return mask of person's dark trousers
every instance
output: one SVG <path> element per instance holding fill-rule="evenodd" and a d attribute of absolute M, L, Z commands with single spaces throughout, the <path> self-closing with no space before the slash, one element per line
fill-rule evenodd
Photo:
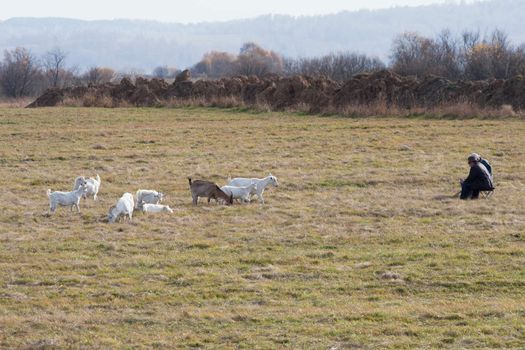
<path fill-rule="evenodd" d="M 462 189 L 460 197 L 460 199 L 464 200 L 473 199 L 477 199 L 479 198 L 480 190 L 478 189 L 474 189 L 468 184 L 464 183 L 463 185 L 462 183 Z"/>

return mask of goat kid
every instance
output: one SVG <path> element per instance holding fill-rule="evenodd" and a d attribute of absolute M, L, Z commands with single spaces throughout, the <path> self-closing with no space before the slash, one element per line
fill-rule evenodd
<path fill-rule="evenodd" d="M 159 213 L 164 212 L 173 213 L 173 211 L 170 207 L 166 205 L 152 204 L 143 203 L 142 205 L 142 209 L 143 213 Z"/>
<path fill-rule="evenodd" d="M 221 190 L 228 195 L 233 195 L 233 199 L 235 200 L 239 200 L 243 203 L 250 202 L 252 192 L 255 193 L 257 192 L 257 185 L 256 183 L 252 181 L 252 183 L 248 186 L 243 187 L 231 186 L 225 186 L 221 187 Z"/>
<path fill-rule="evenodd" d="M 251 191 L 250 195 L 257 195 L 260 202 L 264 205 L 264 199 L 263 194 L 265 189 L 268 185 L 272 185 L 278 187 L 279 184 L 277 178 L 270 173 L 268 176 L 262 179 L 254 178 L 235 178 L 229 181 L 228 186 L 242 187 L 249 186 L 252 182 L 256 184 L 256 188 Z"/>

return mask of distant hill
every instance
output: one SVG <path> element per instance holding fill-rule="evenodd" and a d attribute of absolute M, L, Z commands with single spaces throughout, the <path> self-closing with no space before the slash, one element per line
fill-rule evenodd
<path fill-rule="evenodd" d="M 158 65 L 166 65 L 184 68 L 193 65 L 208 51 L 218 50 L 236 53 L 244 42 L 252 41 L 287 56 L 316 56 L 335 51 L 355 51 L 377 56 L 387 61 L 392 40 L 395 35 L 405 31 L 416 31 L 425 35 L 434 35 L 446 27 L 457 33 L 466 29 L 479 30 L 483 33 L 499 28 L 509 34 L 509 39 L 515 43 L 525 43 L 525 28 L 523 22 L 525 11 L 525 0 L 494 0 L 467 4 L 450 4 L 413 7 L 402 7 L 372 11 L 342 12 L 338 14 L 312 17 L 266 16 L 251 19 L 222 22 L 191 24 L 162 23 L 151 21 L 122 20 L 104 21 L 87 21 L 53 18 L 38 19 L 34 18 L 15 18 L 0 22 L 0 50 L 9 49 L 19 46 L 28 48 L 36 54 L 41 54 L 57 46 L 69 53 L 68 64 L 77 66 L 82 69 L 92 66 L 107 66 L 124 71 L 135 70 L 148 72 Z"/>

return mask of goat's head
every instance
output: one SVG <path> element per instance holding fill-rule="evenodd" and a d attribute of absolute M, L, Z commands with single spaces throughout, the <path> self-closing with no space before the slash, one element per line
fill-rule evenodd
<path fill-rule="evenodd" d="M 82 194 L 86 194 L 88 191 L 88 185 L 86 181 L 84 179 L 84 181 L 79 183 L 77 188 L 76 191 L 80 191 Z"/>
<path fill-rule="evenodd" d="M 86 177 L 80 176 L 75 179 L 74 190 L 77 190 L 79 187 L 84 186 L 88 183 L 87 182 L 85 178 Z"/>
<path fill-rule="evenodd" d="M 233 192 L 229 197 L 227 204 L 228 205 L 233 205 L 234 198 L 233 197 Z"/>
<path fill-rule="evenodd" d="M 168 206 L 167 206 L 162 209 L 166 212 L 173 213 L 173 210 Z"/>
<path fill-rule="evenodd" d="M 165 196 L 165 194 L 163 193 L 159 193 L 158 192 L 157 197 L 160 203 L 161 202 L 162 202 Z"/>
<path fill-rule="evenodd" d="M 279 186 L 279 184 L 277 178 L 270 173 L 268 177 L 269 177 L 270 181 L 270 184 L 272 184 L 277 187 Z"/>
<path fill-rule="evenodd" d="M 118 217 L 118 216 L 116 212 L 116 206 L 112 206 L 109 210 L 108 215 L 108 222 L 110 223 L 114 223 Z"/>

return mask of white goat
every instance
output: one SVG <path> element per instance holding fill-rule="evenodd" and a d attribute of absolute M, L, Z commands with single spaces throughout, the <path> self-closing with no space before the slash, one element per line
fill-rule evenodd
<path fill-rule="evenodd" d="M 131 223 L 134 208 L 134 204 L 133 195 L 129 193 L 124 193 L 122 197 L 118 200 L 117 204 L 109 209 L 108 218 L 109 223 L 113 223 L 122 216 L 128 216 Z"/>
<path fill-rule="evenodd" d="M 143 203 L 142 206 L 142 211 L 145 213 L 159 213 L 164 212 L 173 213 L 173 211 L 170 207 L 166 205 L 152 204 L 147 204 Z"/>
<path fill-rule="evenodd" d="M 268 185 L 272 185 L 277 187 L 279 184 L 277 178 L 270 173 L 268 176 L 262 179 L 254 178 L 237 178 L 230 180 L 228 186 L 243 187 L 250 186 L 252 182 L 256 184 L 256 189 L 251 191 L 250 195 L 257 195 L 260 202 L 264 204 L 264 200 L 263 195 L 265 189 Z"/>
<path fill-rule="evenodd" d="M 164 194 L 156 191 L 154 190 L 138 190 L 136 193 L 136 208 L 141 209 L 143 204 L 158 204 L 163 201 L 164 195 Z"/>
<path fill-rule="evenodd" d="M 74 206 L 78 210 L 76 211 L 80 212 L 79 204 L 82 197 L 87 191 L 86 181 L 81 182 L 77 190 L 69 192 L 64 192 L 58 191 L 52 192 L 51 189 L 47 189 L 47 195 L 49 199 L 50 203 L 50 212 L 54 213 L 58 205 L 59 206 L 70 206 L 72 211 Z"/>
<path fill-rule="evenodd" d="M 82 196 L 86 199 L 88 195 L 93 195 L 93 199 L 96 201 L 97 200 L 97 196 L 100 188 L 101 182 L 100 176 L 97 173 L 96 178 L 92 178 L 86 179 L 82 176 L 77 177 L 75 181 L 75 184 L 73 190 L 79 189 L 78 188 L 83 181 L 88 183 L 87 184 L 87 192 Z"/>
<path fill-rule="evenodd" d="M 241 187 L 237 186 L 229 186 L 229 185 L 221 187 L 221 190 L 229 196 L 233 195 L 233 199 L 239 200 L 244 203 L 246 202 L 250 202 L 251 195 L 253 191 L 253 193 L 257 193 L 257 185 L 253 180 L 252 183 L 248 186 Z"/>

